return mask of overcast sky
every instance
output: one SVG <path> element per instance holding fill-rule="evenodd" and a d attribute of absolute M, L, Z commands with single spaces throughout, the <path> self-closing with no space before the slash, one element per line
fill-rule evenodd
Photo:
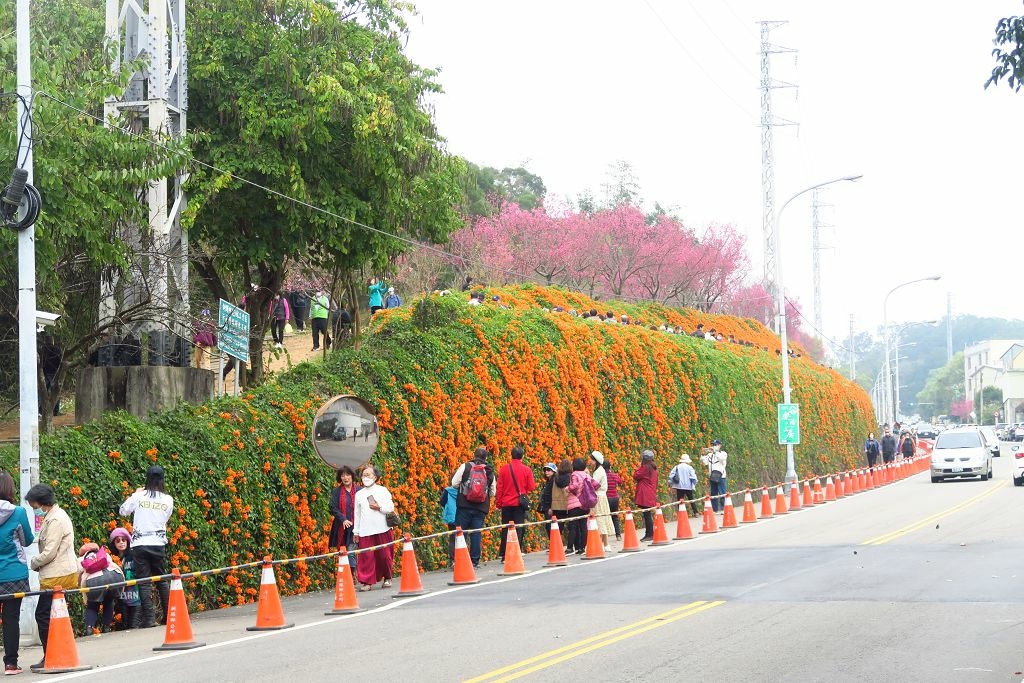
<path fill-rule="evenodd" d="M 939 273 L 942 281 L 910 285 L 889 297 L 889 320 L 925 320 L 945 316 L 947 291 L 952 294 L 954 312 L 1021 318 L 1021 214 L 1018 205 L 1024 137 L 1019 134 L 1024 98 L 1005 87 L 983 89 L 994 62 L 990 54 L 997 19 L 1024 11 L 1019 0 L 865 1 L 854 3 L 759 0 L 415 0 L 420 14 L 411 19 L 410 56 L 423 66 L 439 68 L 445 94 L 434 98 L 438 124 L 452 152 L 483 166 L 525 166 L 542 177 L 551 193 L 572 198 L 586 188 L 599 192 L 610 163 L 620 159 L 632 164 L 647 202 L 671 206 L 686 223 L 698 229 L 710 222 L 731 223 L 746 234 L 755 278 L 763 269 L 759 68 L 759 20 L 788 20 L 770 34 L 773 43 L 797 50 L 771 57 L 772 78 L 800 86 L 772 91 L 775 115 L 800 124 L 775 129 L 776 206 L 807 186 L 841 176 L 864 174 L 863 181 L 837 184 L 823 195 L 822 221 L 836 226 L 823 231 L 822 275 L 824 332 L 845 340 L 851 313 L 858 331 L 881 325 L 884 294 L 904 281 Z M 782 251 L 787 295 L 799 298 L 808 319 L 813 321 L 810 193 L 791 204 L 782 217 Z"/>

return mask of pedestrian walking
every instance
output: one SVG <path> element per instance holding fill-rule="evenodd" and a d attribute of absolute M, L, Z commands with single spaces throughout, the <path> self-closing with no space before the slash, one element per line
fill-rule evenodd
<path fill-rule="evenodd" d="M 899 451 L 903 459 L 910 459 L 914 457 L 916 450 L 916 444 L 913 435 L 908 431 L 904 431 L 900 442 Z"/>
<path fill-rule="evenodd" d="M 121 516 L 132 516 L 132 553 L 136 575 L 139 580 L 166 574 L 166 546 L 167 542 L 166 525 L 174 509 L 173 498 L 165 492 L 165 473 L 162 467 L 154 465 L 147 469 L 145 486 L 136 490 L 120 507 Z M 154 582 L 143 581 L 139 583 L 140 592 L 141 628 L 155 627 L 156 621 L 153 594 Z M 160 597 L 163 620 L 166 624 L 169 595 L 168 581 L 157 581 L 155 585 Z"/>
<path fill-rule="evenodd" d="M 306 291 L 294 290 L 290 294 L 290 302 L 295 323 L 295 329 L 302 333 L 305 329 L 305 322 L 307 315 L 309 306 L 310 298 Z"/>
<path fill-rule="evenodd" d="M 648 449 L 642 452 L 640 465 L 634 472 L 633 477 L 635 484 L 635 503 L 638 508 L 652 508 L 657 507 L 657 469 L 654 452 Z M 645 526 L 645 534 L 641 541 L 648 541 L 653 540 L 653 510 L 644 509 L 642 513 Z"/>
<path fill-rule="evenodd" d="M 611 513 L 607 496 L 608 486 L 607 473 L 603 466 L 605 459 L 601 452 L 596 450 L 591 453 L 589 460 L 592 480 L 596 482 L 597 503 L 594 509 L 602 544 L 606 552 L 611 552 L 608 541 L 609 537 L 614 533 L 614 527 L 611 520 Z"/>
<path fill-rule="evenodd" d="M 358 555 L 357 574 L 361 592 L 371 590 L 377 581 L 382 581 L 381 588 L 391 587 L 392 571 L 394 559 L 393 533 L 387 522 L 387 515 L 395 511 L 392 495 L 389 490 L 380 483 L 382 473 L 374 466 L 366 466 L 361 473 L 362 488 L 355 494 L 355 511 L 352 532 L 360 550 L 364 551 Z M 366 549 L 377 547 L 372 552 Z"/>
<path fill-rule="evenodd" d="M 882 456 L 884 463 L 892 463 L 895 459 L 895 454 L 897 450 L 897 439 L 890 431 L 889 427 L 885 427 L 884 433 L 880 443 Z"/>
<path fill-rule="evenodd" d="M 616 539 L 621 541 L 621 522 L 618 513 L 620 509 L 620 501 L 619 488 L 622 484 L 622 478 L 611 466 L 610 459 L 606 457 L 602 466 L 605 469 L 607 478 L 607 490 L 606 494 L 609 505 L 609 509 L 612 514 L 612 521 Z"/>
<path fill-rule="evenodd" d="M 291 316 L 290 306 L 286 297 L 282 297 L 281 292 L 276 292 L 269 304 L 268 311 L 270 316 L 272 337 L 275 344 L 275 348 L 282 348 L 283 343 L 285 326 L 288 322 Z"/>
<path fill-rule="evenodd" d="M 329 533 L 329 548 L 338 549 L 344 548 L 349 551 L 355 549 L 355 544 L 353 538 L 353 532 L 355 505 L 355 496 L 359 489 L 355 482 L 355 473 L 349 466 L 343 466 L 336 472 L 336 480 L 337 486 L 332 489 L 329 506 L 332 517 L 332 521 Z M 348 555 L 350 566 L 355 569 L 357 555 Z"/>
<path fill-rule="evenodd" d="M 125 578 L 120 567 L 111 561 L 106 549 L 93 542 L 84 544 L 79 550 L 79 585 L 93 589 L 84 594 L 86 604 L 84 618 L 87 634 L 95 634 L 102 613 L 102 632 L 107 633 L 112 629 L 115 603 L 118 591 L 105 588 L 109 584 L 123 582 Z"/>
<path fill-rule="evenodd" d="M 386 284 L 375 277 L 368 280 L 368 288 L 369 304 L 371 316 L 383 307 L 383 295 L 387 289 Z"/>
<path fill-rule="evenodd" d="M 868 467 L 875 467 L 880 451 L 880 443 L 875 437 L 874 432 L 870 432 L 865 442 L 864 448 L 864 452 L 867 459 Z"/>
<path fill-rule="evenodd" d="M 111 556 L 119 559 L 122 572 L 126 581 L 136 578 L 131 546 L 131 533 L 122 527 L 118 527 L 110 532 L 108 547 Z M 140 628 L 141 619 L 139 588 L 137 584 L 132 586 L 125 586 L 121 589 L 119 597 L 119 611 L 121 615 L 121 623 L 124 629 Z"/>
<path fill-rule="evenodd" d="M 528 495 L 535 490 L 536 486 L 532 469 L 523 463 L 525 452 L 524 446 L 518 445 L 511 450 L 511 460 L 499 469 L 496 488 L 496 504 L 501 510 L 502 526 L 498 560 L 504 561 L 508 530 L 507 525 L 511 520 L 516 524 L 517 536 L 521 545 L 524 540 L 525 524 L 525 516 L 530 507 Z"/>
<path fill-rule="evenodd" d="M 36 484 L 26 493 L 25 500 L 34 511 L 35 517 L 43 517 L 37 538 L 39 553 L 29 560 L 29 568 L 39 573 L 39 588 L 45 592 L 38 597 L 35 613 L 35 618 L 43 651 L 43 659 L 29 668 L 42 669 L 45 660 L 53 595 L 52 588 L 78 588 L 78 574 L 77 557 L 74 546 L 74 530 L 69 515 L 57 504 L 54 490 L 46 484 Z"/>
<path fill-rule="evenodd" d="M 313 340 L 312 350 L 315 351 L 320 348 L 320 337 L 323 336 L 324 340 L 325 348 L 329 349 L 331 345 L 331 339 L 328 329 L 328 322 L 330 307 L 330 301 L 322 288 L 317 290 L 310 303 L 310 315 Z"/>
<path fill-rule="evenodd" d="M 394 287 L 389 287 L 387 290 L 387 294 L 384 300 L 384 307 L 388 309 L 400 307 L 402 303 L 401 299 L 395 291 Z"/>
<path fill-rule="evenodd" d="M 689 455 L 684 453 L 680 457 L 679 463 L 672 470 L 668 478 L 669 485 L 675 492 L 677 501 L 686 499 L 689 510 L 695 514 L 694 495 L 695 487 L 698 479 Z"/>
<path fill-rule="evenodd" d="M 551 506 L 549 514 L 560 521 L 566 519 L 569 515 L 569 484 L 571 483 L 572 463 L 567 457 L 558 462 L 556 473 L 553 478 Z M 573 552 L 575 547 L 567 526 L 562 535 L 567 554 Z"/>
<path fill-rule="evenodd" d="M 35 541 L 25 508 L 16 504 L 14 480 L 8 472 L 0 472 L 0 594 L 22 593 L 31 591 L 25 549 Z M 11 597 L 0 602 L 0 617 L 3 625 L 4 675 L 13 675 L 23 672 L 18 663 L 20 638 L 20 613 L 22 597 Z"/>
<path fill-rule="evenodd" d="M 472 461 L 461 464 L 452 477 L 450 485 L 458 489 L 456 517 L 456 525 L 462 528 L 463 532 L 467 533 L 471 560 L 475 568 L 479 564 L 481 553 L 481 533 L 475 530 L 482 528 L 492 500 L 496 494 L 496 478 L 489 462 L 491 454 L 482 446 L 475 450 Z"/>
<path fill-rule="evenodd" d="M 586 548 L 587 532 L 587 521 L 585 517 L 596 505 L 596 483 L 587 471 L 585 458 L 578 457 L 573 459 L 570 483 L 567 488 L 568 496 L 569 533 L 572 539 L 572 544 L 577 554 L 583 554 Z"/>
<path fill-rule="evenodd" d="M 727 469 L 728 453 L 722 449 L 720 440 L 715 439 L 710 450 L 701 455 L 701 461 L 708 470 L 710 484 L 709 488 L 712 499 L 712 507 L 715 512 L 721 512 L 724 508 L 724 496 L 727 490 Z"/>

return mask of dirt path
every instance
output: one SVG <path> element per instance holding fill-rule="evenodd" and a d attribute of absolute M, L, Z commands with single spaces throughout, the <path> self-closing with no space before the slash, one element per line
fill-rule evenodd
<path fill-rule="evenodd" d="M 264 345 L 264 357 L 265 367 L 272 372 L 279 372 L 288 369 L 294 365 L 323 353 L 323 347 L 316 352 L 312 351 L 312 338 L 308 324 L 305 331 L 286 334 L 282 349 L 275 349 L 273 343 L 268 340 Z M 20 427 L 16 411 L 0 422 L 0 444 L 7 442 L 18 442 Z M 60 415 L 54 418 L 54 426 L 58 428 L 74 424 L 74 412 Z M 205 354 L 203 367 L 217 371 L 217 355 Z M 230 372 L 227 377 L 227 389 L 233 387 L 234 375 Z"/>

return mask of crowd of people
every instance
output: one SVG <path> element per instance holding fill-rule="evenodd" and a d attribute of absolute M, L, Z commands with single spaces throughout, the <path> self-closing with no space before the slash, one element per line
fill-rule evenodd
<path fill-rule="evenodd" d="M 150 628 L 158 623 L 153 594 L 154 584 L 159 595 L 161 612 L 160 622 L 166 623 L 169 588 L 166 581 L 109 588 L 105 587 L 129 579 L 163 575 L 166 571 L 166 527 L 174 506 L 173 499 L 164 491 L 164 470 L 156 465 L 147 470 L 145 485 L 133 493 L 119 508 L 121 516 L 132 518 L 132 532 L 121 526 L 111 530 L 107 544 L 85 543 L 76 550 L 75 533 L 71 519 L 58 503 L 53 489 L 45 484 L 34 485 L 26 493 L 25 500 L 37 519 L 38 532 L 34 533 L 25 508 L 17 504 L 14 481 L 10 474 L 0 471 L 0 594 L 30 592 L 28 569 L 38 572 L 40 590 L 86 587 L 93 589 L 85 593 L 85 622 L 89 633 L 108 632 L 118 623 L 124 628 Z M 19 617 L 22 599 L 13 597 L 0 601 L 4 648 L 4 675 L 23 673 L 19 663 L 20 624 Z M 53 593 L 47 591 L 38 597 L 35 618 L 44 655 L 43 660 L 31 666 L 33 670 L 43 668 L 49 632 Z M 25 549 L 35 541 L 39 552 L 28 561 Z"/>
<path fill-rule="evenodd" d="M 917 446 L 917 440 L 913 430 L 903 428 L 898 421 L 891 426 L 887 424 L 882 425 L 883 433 L 881 440 L 877 439 L 874 432 L 869 433 L 864 445 L 864 453 L 869 467 L 874 467 L 878 462 L 880 455 L 883 464 L 894 462 L 898 457 L 908 459 L 915 455 Z"/>

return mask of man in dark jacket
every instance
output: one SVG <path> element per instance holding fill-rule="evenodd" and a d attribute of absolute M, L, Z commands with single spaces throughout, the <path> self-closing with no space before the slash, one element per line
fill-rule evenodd
<path fill-rule="evenodd" d="M 482 528 L 496 490 L 496 478 L 489 462 L 490 454 L 484 447 L 478 447 L 471 462 L 461 464 L 452 477 L 451 486 L 458 489 L 456 516 L 456 525 L 462 528 L 464 532 Z M 487 481 L 487 489 L 485 499 L 481 502 L 468 501 L 466 495 L 473 465 L 484 465 Z M 474 567 L 479 565 L 481 550 L 481 533 L 478 531 L 468 534 L 470 555 Z"/>
<path fill-rule="evenodd" d="M 512 449 L 510 462 L 500 468 L 497 479 L 497 486 L 496 505 L 501 508 L 501 521 L 504 526 L 510 521 L 514 521 L 517 526 L 517 537 L 522 545 L 525 527 L 521 526 L 525 521 L 525 515 L 530 506 L 524 507 L 520 505 L 519 494 L 530 494 L 536 487 L 532 469 L 523 463 L 525 451 L 521 445 L 517 445 Z M 508 529 L 503 526 L 499 551 L 499 560 L 504 561 Z"/>
<path fill-rule="evenodd" d="M 889 463 L 894 461 L 897 447 L 897 441 L 890 431 L 888 427 L 886 427 L 883 437 L 881 440 L 881 448 L 883 460 L 884 463 Z"/>

